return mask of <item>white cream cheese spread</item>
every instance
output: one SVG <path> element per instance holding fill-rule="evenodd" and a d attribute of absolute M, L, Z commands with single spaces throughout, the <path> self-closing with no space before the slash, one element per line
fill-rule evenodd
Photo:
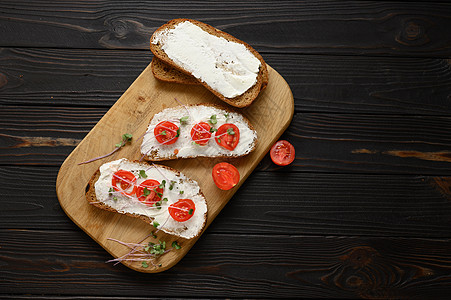
<path fill-rule="evenodd" d="M 151 42 L 154 44 L 159 44 L 168 57 L 194 76 L 207 84 L 214 90 L 228 98 L 232 98 L 241 95 L 256 83 L 259 70 L 261 64 L 259 59 L 252 54 L 243 44 L 229 41 L 224 38 L 210 34 L 194 24 L 188 21 L 177 24 L 174 28 L 163 30 L 155 34 Z"/>
<path fill-rule="evenodd" d="M 127 213 L 146 216 L 153 219 L 158 224 L 157 228 L 170 234 L 176 234 L 187 239 L 197 236 L 203 227 L 205 221 L 207 210 L 206 202 L 204 197 L 200 192 L 200 188 L 198 184 L 181 173 L 176 173 L 168 169 L 160 167 L 156 165 L 150 165 L 142 163 L 131 162 L 124 158 L 118 160 L 106 163 L 100 167 L 100 176 L 95 185 L 95 189 L 97 200 L 107 205 L 121 213 Z M 145 205 L 135 197 L 123 195 L 120 192 L 112 191 L 112 180 L 113 174 L 120 170 L 124 170 L 132 172 L 138 180 L 134 183 L 137 185 L 148 179 L 154 179 L 161 183 L 165 181 L 162 198 L 168 201 L 162 201 L 161 208 Z M 195 204 L 195 210 L 192 217 L 188 220 L 184 222 L 175 221 L 170 215 L 168 211 L 168 207 L 180 199 L 191 199 Z M 141 169 L 146 173 L 146 179 L 140 173 Z"/>
<path fill-rule="evenodd" d="M 170 158 L 176 153 L 177 158 L 198 157 L 231 156 L 240 156 L 248 154 L 254 147 L 257 140 L 257 133 L 249 127 L 248 123 L 241 114 L 233 112 L 228 112 L 215 106 L 201 105 L 195 105 L 191 106 L 179 106 L 165 109 L 155 115 L 152 119 L 144 136 L 141 148 L 141 154 L 150 155 L 154 151 L 158 152 L 157 156 L 163 158 Z M 231 150 L 226 149 L 218 145 L 215 140 L 214 132 L 206 145 L 199 145 L 193 142 L 191 135 L 191 130 L 194 125 L 200 122 L 204 122 L 209 123 L 213 115 L 216 123 L 210 125 L 214 128 L 218 128 L 225 123 L 231 123 L 238 127 L 240 136 L 239 141 L 235 149 Z M 154 132 L 155 125 L 163 121 L 169 121 L 179 126 L 180 131 L 180 135 L 174 144 L 160 144 L 155 137 Z M 185 118 L 184 123 L 180 122 L 180 118 Z"/>

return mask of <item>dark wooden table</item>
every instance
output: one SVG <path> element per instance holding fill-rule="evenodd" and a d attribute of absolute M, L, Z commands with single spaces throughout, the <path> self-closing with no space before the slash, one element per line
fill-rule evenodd
<path fill-rule="evenodd" d="M 449 299 L 451 295 L 451 6 L 448 1 L 238 1 L 233 2 L 157 1 L 45 1 L 1 0 L 0 5 L 0 160 L 1 191 L 0 206 L 0 297 L 50 299 L 94 298 L 99 299 L 194 298 L 366 298 Z M 59 205 L 55 191 L 55 180 L 61 163 L 149 63 L 152 57 L 147 45 L 151 33 L 166 21 L 179 17 L 198 19 L 230 33 L 254 46 L 269 64 L 288 81 L 295 99 L 295 116 L 283 138 L 294 144 L 297 152 L 295 163 L 287 167 L 276 167 L 267 155 L 185 258 L 170 270 L 157 274 L 142 274 L 122 266 L 105 263 L 111 256 L 68 219 Z"/>

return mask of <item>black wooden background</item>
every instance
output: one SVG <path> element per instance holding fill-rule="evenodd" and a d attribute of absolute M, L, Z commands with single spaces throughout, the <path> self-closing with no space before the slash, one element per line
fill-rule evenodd
<path fill-rule="evenodd" d="M 49 1 L 1 0 L 0 5 L 0 259 L 0 297 L 48 299 L 57 298 L 136 299 L 153 298 L 363 298 L 450 299 L 451 293 L 451 7 L 449 1 Z M 296 160 L 291 166 L 279 168 L 266 156 L 185 258 L 170 270 L 157 274 L 144 274 L 104 262 L 112 257 L 72 223 L 60 207 L 54 190 L 59 165 L 149 63 L 152 57 L 147 45 L 151 33 L 166 21 L 178 17 L 198 19 L 230 33 L 252 45 L 289 83 L 295 99 L 295 117 L 283 137 L 293 143 L 297 151 Z"/>

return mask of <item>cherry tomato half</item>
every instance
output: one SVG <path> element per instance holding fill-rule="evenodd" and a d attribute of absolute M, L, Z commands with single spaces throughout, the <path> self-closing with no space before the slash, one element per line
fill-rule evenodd
<path fill-rule="evenodd" d="M 191 137 L 193 141 L 200 145 L 206 145 L 208 142 L 211 136 L 210 130 L 211 126 L 207 123 L 205 122 L 201 122 L 194 125 L 191 130 Z"/>
<path fill-rule="evenodd" d="M 143 181 L 136 189 L 136 195 L 139 201 L 143 202 L 146 205 L 150 207 L 162 198 L 163 190 L 163 189 L 159 187 L 160 184 L 161 183 L 155 180 L 150 179 Z"/>
<path fill-rule="evenodd" d="M 281 166 L 285 166 L 293 162 L 295 158 L 295 150 L 293 145 L 287 141 L 285 140 L 278 140 L 272 147 L 270 151 L 270 156 L 273 162 L 278 165 Z"/>
<path fill-rule="evenodd" d="M 126 195 L 131 195 L 135 192 L 135 188 L 134 184 L 136 181 L 136 177 L 131 172 L 124 170 L 119 170 L 113 174 L 112 179 L 112 186 L 115 191 L 118 191 Z M 130 188 L 132 188 L 132 190 L 128 192 L 126 191 Z M 120 184 L 120 187 L 118 187 L 118 184 Z"/>
<path fill-rule="evenodd" d="M 215 140 L 218 145 L 228 150 L 234 150 L 238 144 L 240 136 L 240 133 L 238 127 L 233 124 L 227 123 L 222 125 L 221 125 L 216 132 L 215 136 Z"/>
<path fill-rule="evenodd" d="M 232 188 L 237 185 L 240 179 L 240 174 L 236 167 L 226 162 L 216 164 L 213 168 L 212 175 L 214 181 L 218 188 L 224 190 L 228 190 Z"/>
<path fill-rule="evenodd" d="M 195 206 L 194 202 L 190 199 L 181 199 L 175 203 L 171 204 L 168 208 L 169 213 L 173 219 L 179 222 L 183 222 L 189 220 L 193 215 L 195 211 Z"/>
<path fill-rule="evenodd" d="M 179 136 L 179 127 L 171 122 L 167 121 L 163 121 L 156 125 L 154 129 L 154 135 L 157 140 L 159 143 L 168 145 L 172 144 L 176 142 Z"/>

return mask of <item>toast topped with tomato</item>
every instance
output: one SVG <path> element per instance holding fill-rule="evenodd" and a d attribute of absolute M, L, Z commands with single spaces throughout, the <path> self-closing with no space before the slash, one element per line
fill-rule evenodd
<path fill-rule="evenodd" d="M 197 182 L 187 177 L 179 171 L 166 166 L 133 161 L 122 158 L 102 165 L 93 175 L 88 185 L 86 196 L 89 203 L 101 209 L 141 219 L 158 229 L 172 235 L 188 239 L 194 238 L 200 234 L 206 223 L 207 213 L 207 207 L 206 200 Z"/>
<path fill-rule="evenodd" d="M 261 55 L 249 45 L 234 37 L 207 24 L 195 20 L 185 19 L 174 19 L 163 25 L 154 32 L 150 41 L 150 49 L 158 60 L 191 77 L 204 86 L 221 100 L 235 107 L 244 107 L 249 106 L 266 86 L 268 82 L 268 72 L 266 64 Z M 157 67 L 151 67 L 157 78 L 169 79 L 174 80 L 175 77 L 165 72 L 157 73 Z"/>
<path fill-rule="evenodd" d="M 247 155 L 255 149 L 257 142 L 257 133 L 247 118 L 240 113 L 212 104 L 197 104 L 167 108 L 154 115 L 143 138 L 141 152 L 147 160 L 156 161 L 183 158 L 208 157 L 237 157 Z"/>

